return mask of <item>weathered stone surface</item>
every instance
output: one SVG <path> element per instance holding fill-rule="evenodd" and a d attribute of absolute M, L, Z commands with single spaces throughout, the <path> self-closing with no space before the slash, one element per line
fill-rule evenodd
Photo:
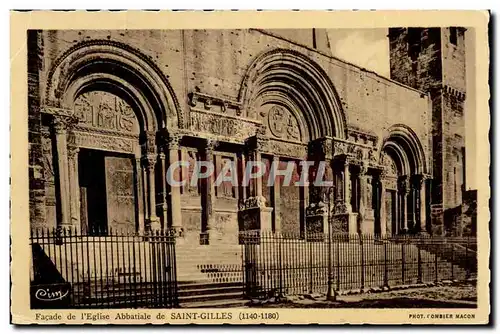
<path fill-rule="evenodd" d="M 57 189 L 59 178 L 58 164 L 65 166 L 63 155 L 57 152 L 52 119 L 74 115 L 79 123 L 65 125 L 64 132 L 70 145 L 87 150 L 105 151 L 104 156 L 124 155 L 136 161 L 136 165 L 127 167 L 123 190 L 109 177 L 105 180 L 109 201 L 107 210 L 123 211 L 117 217 L 107 213 L 108 220 L 136 226 L 145 221 L 182 228 L 185 241 L 198 243 L 201 233 L 210 234 L 210 242 L 235 243 L 238 231 L 272 229 L 295 235 L 303 234 L 309 226 L 313 232 L 327 232 L 328 221 L 309 219 L 306 208 L 316 208 L 325 198 L 326 188 L 287 186 L 280 177 L 275 187 L 267 187 L 267 178 L 242 186 L 245 161 L 259 160 L 269 166 L 271 161 L 295 163 L 292 182 L 299 180 L 300 160 L 328 161 L 324 180 L 332 181 L 331 200 L 333 232 L 399 233 L 402 217 L 416 224 L 421 212 L 411 206 L 409 212 L 395 211 L 398 196 L 397 179 L 403 175 L 403 168 L 391 148 L 397 147 L 410 157 L 405 176 L 425 174 L 434 178 L 431 192 L 429 180 L 422 185 L 428 200 L 422 213 L 433 220 L 431 231 L 435 233 L 461 233 L 461 205 L 464 164 L 463 102 L 465 97 L 463 45 L 451 46 L 447 42 L 449 30 L 436 28 L 419 30 L 420 51 L 408 39 L 407 29 L 390 30 L 391 76 L 403 85 L 332 57 L 323 49 L 326 44 L 318 39 L 317 53 L 309 46 L 310 30 L 272 32 L 257 30 L 133 30 L 97 31 L 91 30 L 33 31 L 28 35 L 29 54 L 28 71 L 30 212 L 33 226 L 56 225 L 61 197 Z M 218 171 L 225 163 L 237 163 L 238 186 L 198 182 L 191 184 L 193 167 L 182 167 L 177 176 L 187 184 L 174 191 L 165 184 L 165 173 L 169 161 L 187 161 L 192 165 L 199 160 L 214 161 Z M 415 204 L 418 198 L 415 192 L 405 203 Z M 127 197 L 126 209 L 116 203 Z M 380 205 L 385 207 L 386 217 L 382 222 Z M 447 226 L 443 222 L 444 216 L 452 218 Z M 378 182 L 380 173 L 387 177 Z"/>

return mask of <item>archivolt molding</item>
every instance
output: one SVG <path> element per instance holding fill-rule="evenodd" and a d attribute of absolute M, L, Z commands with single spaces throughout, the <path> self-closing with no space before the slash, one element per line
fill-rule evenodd
<path fill-rule="evenodd" d="M 402 175 L 425 174 L 429 173 L 427 165 L 425 153 L 416 133 L 409 127 L 403 124 L 397 124 L 388 129 L 388 134 L 383 140 L 379 151 L 380 153 L 379 159 L 381 164 L 384 164 L 382 160 L 384 152 L 388 153 L 395 161 Z"/>
<path fill-rule="evenodd" d="M 254 60 L 243 79 L 239 94 L 239 100 L 244 108 L 248 109 L 254 107 L 254 102 L 263 94 L 270 91 L 279 91 L 284 93 L 298 105 L 304 114 L 311 136 L 310 140 L 327 136 L 341 138 L 346 138 L 347 132 L 345 115 L 334 87 L 324 70 L 317 64 L 309 58 L 301 53 L 293 50 L 275 49 L 264 53 Z"/>
<path fill-rule="evenodd" d="M 150 103 L 159 106 L 161 114 L 160 120 L 168 124 L 167 118 L 170 112 L 175 114 L 175 120 L 178 127 L 184 127 L 183 115 L 178 101 L 173 90 L 164 74 L 156 66 L 153 61 L 139 51 L 125 44 L 108 40 L 92 40 L 76 44 L 65 52 L 55 62 L 48 74 L 47 86 L 45 94 L 45 104 L 61 108 L 69 108 L 68 101 L 63 98 L 68 88 L 74 80 L 79 71 L 85 70 L 89 66 L 108 63 L 117 65 L 133 74 L 135 80 L 148 89 L 149 93 L 158 101 L 150 101 Z M 121 81 L 127 81 L 123 77 Z"/>

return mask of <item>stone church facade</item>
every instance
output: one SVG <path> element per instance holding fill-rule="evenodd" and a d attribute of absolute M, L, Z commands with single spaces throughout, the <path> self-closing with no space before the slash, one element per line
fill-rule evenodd
<path fill-rule="evenodd" d="M 172 228 L 183 242 L 199 244 L 237 243 L 239 232 L 249 230 L 269 230 L 302 235 L 308 232 L 326 232 L 329 216 L 335 232 L 392 235 L 406 233 L 459 233 L 460 219 L 445 220 L 446 210 L 454 210 L 461 205 L 465 152 L 464 147 L 465 51 L 463 30 L 453 28 L 389 29 L 392 80 L 332 57 L 326 32 L 319 29 L 287 30 L 198 30 L 28 31 L 28 107 L 30 210 L 32 227 L 72 227 L 82 230 L 99 229 L 103 235 L 110 229 L 143 231 Z M 268 174 L 243 186 L 241 177 L 248 161 L 260 161 L 267 165 L 294 163 L 297 175 L 303 160 L 327 162 L 326 179 L 333 181 L 333 188 L 286 186 L 281 178 L 271 187 L 267 186 Z M 223 183 L 215 186 L 213 178 L 202 179 L 196 185 L 173 186 L 166 183 L 166 169 L 178 161 L 210 161 L 218 172 L 229 162 L 236 164 L 238 184 Z M 176 178 L 189 181 L 192 176 L 190 167 L 176 170 Z"/>

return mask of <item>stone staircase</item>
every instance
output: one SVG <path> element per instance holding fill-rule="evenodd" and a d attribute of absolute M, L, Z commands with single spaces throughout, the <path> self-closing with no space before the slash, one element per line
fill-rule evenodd
<path fill-rule="evenodd" d="M 247 301 L 243 297 L 242 245 L 197 245 L 177 244 L 176 249 L 177 274 L 178 282 L 179 306 L 185 308 L 234 307 L 243 306 Z"/>
<path fill-rule="evenodd" d="M 465 242 L 463 243 L 443 243 L 439 244 L 429 243 L 422 243 L 419 247 L 432 254 L 458 267 L 457 270 L 467 272 L 467 276 L 474 275 L 477 271 L 477 253 L 475 248 L 472 248 L 476 245 L 470 245 Z"/>

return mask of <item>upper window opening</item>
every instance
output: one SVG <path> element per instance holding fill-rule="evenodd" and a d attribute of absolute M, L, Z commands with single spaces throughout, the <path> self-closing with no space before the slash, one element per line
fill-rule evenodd
<path fill-rule="evenodd" d="M 455 27 L 450 27 L 450 35 L 449 40 L 451 44 L 456 45 L 457 45 L 457 34 L 458 36 L 457 28 Z"/>
<path fill-rule="evenodd" d="M 409 55 L 412 59 L 417 58 L 421 50 L 421 29 L 419 28 L 409 28 L 408 31 L 408 51 Z"/>

